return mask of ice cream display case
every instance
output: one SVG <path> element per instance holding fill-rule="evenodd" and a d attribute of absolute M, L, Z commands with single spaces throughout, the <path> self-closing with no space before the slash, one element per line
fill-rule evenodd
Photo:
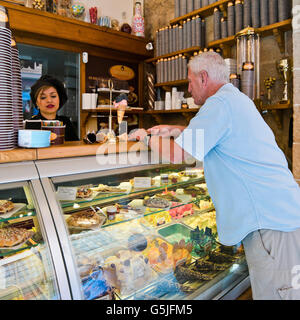
<path fill-rule="evenodd" d="M 20 164 L 1 164 L 0 169 L 1 182 L 0 189 L 0 300 L 48 300 L 71 299 L 71 294 L 61 251 L 45 196 L 36 169 L 33 162 L 24 162 Z"/>
<path fill-rule="evenodd" d="M 177 165 L 152 164 L 148 152 L 141 152 L 134 158 L 129 158 L 127 153 L 119 154 L 117 161 L 114 154 L 43 160 L 13 163 L 1 163 L 0 168 L 0 299 L 49 300 L 105 300 L 146 300 L 235 299 L 249 287 L 249 277 L 242 246 L 226 247 L 219 244 L 216 223 L 216 212 L 207 190 L 202 168 Z"/>
<path fill-rule="evenodd" d="M 95 159 L 89 164 L 88 159 L 56 160 L 37 163 L 42 185 L 46 195 L 60 241 L 71 285 L 72 297 L 78 299 L 150 300 L 189 299 L 234 299 L 249 287 L 248 271 L 242 246 L 226 247 L 219 243 L 216 225 L 216 215 L 213 204 L 207 190 L 202 168 L 175 165 L 149 164 L 145 160 L 136 165 L 114 165 L 108 160 L 109 166 L 95 164 Z M 69 169 L 72 160 L 72 170 Z"/>

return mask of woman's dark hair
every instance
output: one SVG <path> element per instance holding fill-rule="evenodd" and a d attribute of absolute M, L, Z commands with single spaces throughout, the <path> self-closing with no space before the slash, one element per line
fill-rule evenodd
<path fill-rule="evenodd" d="M 37 99 L 37 94 L 40 88 L 45 87 L 54 87 L 57 91 L 59 98 L 59 109 L 66 103 L 68 99 L 66 91 L 64 86 L 62 82 L 55 78 L 49 75 L 45 75 L 36 81 L 36 82 L 31 88 L 30 97 L 31 95 L 31 100 L 36 107 L 37 107 L 36 101 Z"/>

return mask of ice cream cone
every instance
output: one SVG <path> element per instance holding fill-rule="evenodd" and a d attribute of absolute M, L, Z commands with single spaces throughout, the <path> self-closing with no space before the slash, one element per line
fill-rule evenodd
<path fill-rule="evenodd" d="M 125 113 L 127 103 L 126 104 L 124 103 L 120 103 L 117 108 L 117 113 L 118 123 L 119 125 L 122 121 Z M 128 102 L 126 100 L 124 101 Z"/>

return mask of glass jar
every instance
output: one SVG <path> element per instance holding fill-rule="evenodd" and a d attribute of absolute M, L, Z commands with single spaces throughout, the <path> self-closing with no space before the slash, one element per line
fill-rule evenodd
<path fill-rule="evenodd" d="M 169 175 L 167 174 L 161 174 L 161 184 L 166 185 L 169 183 Z"/>
<path fill-rule="evenodd" d="M 85 16 L 85 8 L 83 4 L 81 3 L 73 3 L 70 8 L 72 17 L 80 20 L 84 20 Z"/>
<path fill-rule="evenodd" d="M 71 0 L 56 0 L 56 13 L 59 15 L 66 17 L 71 17 Z"/>
<path fill-rule="evenodd" d="M 46 11 L 52 13 L 54 12 L 54 0 L 46 0 L 45 3 L 46 7 Z"/>
<path fill-rule="evenodd" d="M 46 5 L 45 0 L 32 0 L 32 7 L 33 9 L 37 9 L 43 11 L 47 10 L 46 9 Z"/>
<path fill-rule="evenodd" d="M 115 218 L 115 216 L 117 212 L 117 208 L 114 206 L 111 206 L 107 207 L 106 211 L 107 215 L 107 219 L 110 220 L 114 220 Z"/>

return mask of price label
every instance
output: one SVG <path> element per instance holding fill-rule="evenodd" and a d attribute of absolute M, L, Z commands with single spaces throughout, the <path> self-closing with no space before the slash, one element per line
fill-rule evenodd
<path fill-rule="evenodd" d="M 74 201 L 76 198 L 77 191 L 77 187 L 58 187 L 57 192 L 57 196 L 58 200 L 63 200 Z"/>
<path fill-rule="evenodd" d="M 137 189 L 142 189 L 151 188 L 151 177 L 135 177 L 134 180 L 134 188 Z"/>

